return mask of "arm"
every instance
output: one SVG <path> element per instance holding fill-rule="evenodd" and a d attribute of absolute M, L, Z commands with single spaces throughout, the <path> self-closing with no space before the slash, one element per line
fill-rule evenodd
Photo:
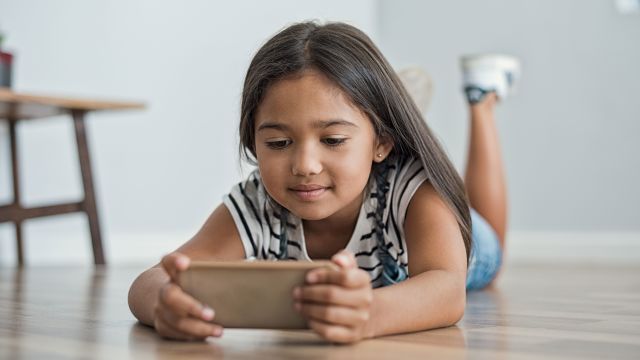
<path fill-rule="evenodd" d="M 410 278 L 398 284 L 374 290 L 374 296 L 368 328 L 368 336 L 380 336 L 388 334 L 422 330 L 453 325 L 461 319 L 464 313 L 466 298 L 466 276 L 467 264 L 464 243 L 454 215 L 436 192 L 428 181 L 420 186 L 410 201 L 404 225 L 409 261 Z"/>
<path fill-rule="evenodd" d="M 187 268 L 190 260 L 235 260 L 244 259 L 245 255 L 241 240 L 232 217 L 227 208 L 222 204 L 217 207 L 194 237 L 184 244 L 175 252 L 164 257 L 162 262 L 149 269 L 138 276 L 131 286 L 129 293 L 129 306 L 134 316 L 144 324 L 157 327 L 156 318 L 159 305 L 164 296 L 168 304 L 162 305 L 174 305 L 178 307 L 191 306 L 190 310 L 182 315 L 201 318 L 207 321 L 213 317 L 206 312 L 204 307 L 192 298 L 181 291 L 172 281 L 178 272 Z M 202 323 L 196 323 L 192 322 L 194 331 L 210 335 L 215 327 Z"/>
<path fill-rule="evenodd" d="M 398 333 L 422 330 L 453 325 L 461 318 L 464 312 L 466 291 L 466 254 L 461 234 L 454 216 L 427 181 L 414 194 L 408 208 L 404 226 L 409 258 L 410 278 L 398 284 L 372 290 L 369 276 L 365 271 L 358 269 L 353 255 L 343 250 L 331 259 L 340 266 L 341 271 L 315 270 L 307 275 L 306 284 L 294 293 L 296 309 L 309 319 L 310 327 L 327 340 L 345 343 L 350 343 L 366 338 Z"/>

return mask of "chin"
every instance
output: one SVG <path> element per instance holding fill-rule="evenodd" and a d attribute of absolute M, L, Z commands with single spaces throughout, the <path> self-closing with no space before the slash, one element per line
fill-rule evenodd
<path fill-rule="evenodd" d="M 312 221 L 325 219 L 333 213 L 327 209 L 320 209 L 320 206 L 316 205 L 310 206 L 303 206 L 297 205 L 299 206 L 288 207 L 289 211 L 296 216 L 304 220 L 308 220 Z"/>

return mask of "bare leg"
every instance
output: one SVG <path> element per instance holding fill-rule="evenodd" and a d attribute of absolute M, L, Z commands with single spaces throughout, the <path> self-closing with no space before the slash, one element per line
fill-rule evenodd
<path fill-rule="evenodd" d="M 507 205 L 506 182 L 497 130 L 495 122 L 494 111 L 497 99 L 494 93 L 490 93 L 481 102 L 470 106 L 470 112 L 471 122 L 469 148 L 465 177 L 465 183 L 471 205 L 481 216 L 485 218 L 497 233 L 501 248 L 504 252 L 507 223 Z"/>

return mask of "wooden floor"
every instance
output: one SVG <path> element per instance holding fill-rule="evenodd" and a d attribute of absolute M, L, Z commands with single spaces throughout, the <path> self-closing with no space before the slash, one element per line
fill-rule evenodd
<path fill-rule="evenodd" d="M 6 268 L 0 268 L 0 359 L 31 359 L 96 358 L 115 359 L 172 358 L 309 359 L 408 359 L 412 358 L 455 359 L 640 359 L 640 267 L 588 266 L 520 266 L 508 267 L 495 290 L 469 293 L 465 318 L 455 327 L 370 340 L 351 346 L 328 345 L 310 332 L 243 330 L 227 329 L 223 338 L 200 343 L 186 343 L 161 340 L 151 329 L 136 324 L 128 309 L 126 300 L 129 285 L 141 268 L 112 268 L 95 270 L 88 268 L 32 268 L 22 271 Z"/>

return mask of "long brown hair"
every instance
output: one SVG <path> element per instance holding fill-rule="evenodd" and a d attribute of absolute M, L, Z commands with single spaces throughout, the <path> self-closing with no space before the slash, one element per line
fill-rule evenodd
<path fill-rule="evenodd" d="M 390 156 L 397 157 L 409 156 L 420 159 L 431 184 L 455 215 L 464 241 L 468 261 L 471 247 L 471 225 L 469 205 L 463 182 L 438 142 L 426 124 L 420 112 L 393 69 L 368 36 L 357 28 L 343 23 L 329 23 L 322 25 L 315 22 L 304 22 L 289 26 L 268 40 L 258 51 L 251 62 L 246 75 L 242 96 L 240 130 L 240 153 L 249 162 L 255 163 L 255 117 L 258 107 L 270 85 L 284 77 L 294 75 L 306 69 L 313 69 L 322 73 L 340 87 L 362 111 L 368 115 L 378 136 L 388 136 L 394 141 L 394 147 Z"/>

